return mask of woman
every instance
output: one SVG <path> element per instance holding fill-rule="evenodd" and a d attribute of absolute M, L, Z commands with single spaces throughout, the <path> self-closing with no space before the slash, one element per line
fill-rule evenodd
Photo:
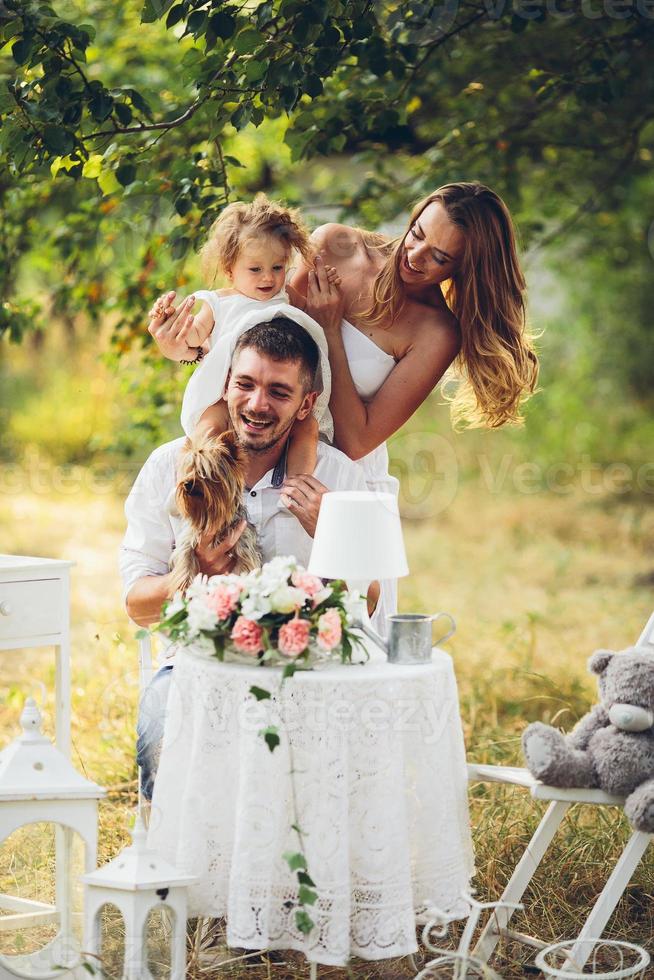
<path fill-rule="evenodd" d="M 300 294 L 307 295 L 307 310 L 326 330 L 332 374 L 331 408 L 335 427 L 335 444 L 354 460 L 372 452 L 408 420 L 453 363 L 461 382 L 451 400 L 453 424 L 494 427 L 521 421 L 519 404 L 535 389 L 539 365 L 525 324 L 524 279 L 519 265 L 512 222 L 507 208 L 498 196 L 482 184 L 463 182 L 444 185 L 415 206 L 407 233 L 395 242 L 350 226 L 331 224 L 317 228 L 312 237 L 325 261 L 334 266 L 342 279 L 340 289 L 329 285 L 323 272 L 304 268 L 291 283 Z M 373 377 L 357 378 L 363 362 L 369 369 L 374 361 L 378 383 L 375 391 Z"/>

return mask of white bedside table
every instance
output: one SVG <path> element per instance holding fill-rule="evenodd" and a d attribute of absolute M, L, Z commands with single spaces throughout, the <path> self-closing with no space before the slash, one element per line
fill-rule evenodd
<path fill-rule="evenodd" d="M 0 554 L 0 651 L 52 645 L 55 649 L 56 667 L 55 683 L 56 721 L 56 745 L 66 757 L 70 757 L 71 700 L 70 661 L 70 569 L 74 562 L 51 559 Z"/>
<path fill-rule="evenodd" d="M 66 757 L 70 759 L 71 739 L 70 602 L 70 569 L 74 563 L 62 560 L 0 554 L 0 651 L 53 645 L 55 649 L 55 702 L 56 746 Z M 54 906 L 26 899 L 17 899 L 0 894 L 0 909 L 12 911 L 14 915 L 2 916 L 0 932 L 19 924 L 26 926 L 57 921 L 68 929 L 72 882 L 71 863 L 72 830 L 59 824 L 56 828 L 56 902 Z"/>

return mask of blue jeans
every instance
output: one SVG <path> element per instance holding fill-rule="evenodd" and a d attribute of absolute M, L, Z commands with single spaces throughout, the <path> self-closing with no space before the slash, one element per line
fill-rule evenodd
<path fill-rule="evenodd" d="M 142 695 L 139 706 L 137 726 L 137 762 L 140 767 L 141 790 L 145 800 L 151 800 L 158 766 L 164 729 L 168 696 L 173 666 L 162 666 L 154 676 Z"/>

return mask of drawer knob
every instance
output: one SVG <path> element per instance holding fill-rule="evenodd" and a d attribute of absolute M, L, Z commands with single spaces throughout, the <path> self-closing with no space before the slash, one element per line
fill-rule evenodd
<path fill-rule="evenodd" d="M 4 616 L 9 616 L 12 611 L 11 605 L 7 600 L 0 602 L 0 614 Z"/>

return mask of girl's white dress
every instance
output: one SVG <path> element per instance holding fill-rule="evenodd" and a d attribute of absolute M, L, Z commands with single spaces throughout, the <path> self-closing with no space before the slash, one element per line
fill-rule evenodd
<path fill-rule="evenodd" d="M 322 328 L 313 318 L 289 303 L 287 294 L 282 291 L 267 301 L 254 300 L 237 293 L 221 296 L 214 292 L 201 290 L 194 293 L 196 298 L 207 303 L 212 310 L 215 325 L 209 340 L 210 350 L 189 380 L 183 399 L 181 422 L 187 435 L 191 434 L 204 411 L 223 396 L 230 364 L 236 343 L 241 334 L 258 323 L 282 315 L 297 322 L 307 330 L 318 345 L 320 352 L 320 364 L 317 382 L 320 391 L 314 410 L 322 438 L 333 441 L 333 423 L 328 406 L 331 390 L 331 376 L 327 343 Z M 363 401 L 370 401 L 387 378 L 395 363 L 394 358 L 382 350 L 363 333 L 344 319 L 342 325 L 343 342 L 355 388 Z M 363 469 L 368 489 L 398 494 L 399 482 L 388 473 L 389 462 L 385 442 L 356 463 Z M 397 581 L 384 581 L 379 604 L 374 619 L 380 632 L 384 632 L 386 616 L 397 611 Z"/>

